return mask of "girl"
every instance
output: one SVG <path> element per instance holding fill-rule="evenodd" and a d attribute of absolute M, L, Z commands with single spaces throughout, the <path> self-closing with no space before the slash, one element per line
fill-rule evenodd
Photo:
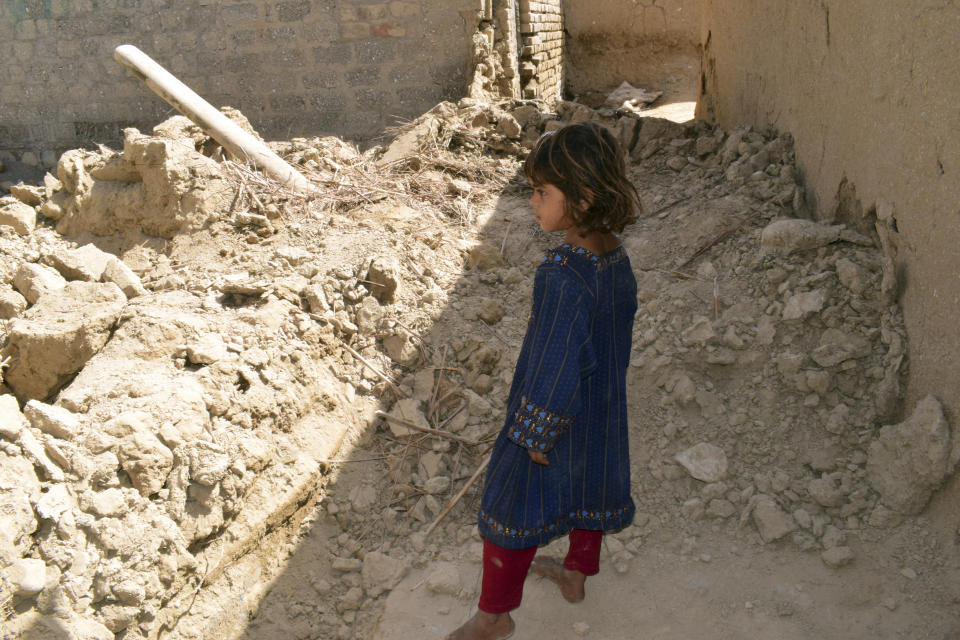
<path fill-rule="evenodd" d="M 625 380 L 636 308 L 636 283 L 626 253 L 615 235 L 636 220 L 641 205 L 634 187 L 626 178 L 623 156 L 612 133 L 591 122 L 570 125 L 542 137 L 525 161 L 524 172 L 534 189 L 531 203 L 543 231 L 565 231 L 565 243 L 547 253 L 536 272 L 531 315 L 515 371 L 507 405 L 507 420 L 492 450 L 479 517 L 479 530 L 484 539 L 482 587 L 477 614 L 448 636 L 447 640 L 499 640 L 511 636 L 515 626 L 509 612 L 519 606 L 528 568 L 559 583 L 562 596 L 572 603 L 583 599 L 585 578 L 598 572 L 602 532 L 628 526 L 635 512 L 631 496 Z M 569 532 L 570 549 L 563 564 L 534 557 L 537 546 Z"/>

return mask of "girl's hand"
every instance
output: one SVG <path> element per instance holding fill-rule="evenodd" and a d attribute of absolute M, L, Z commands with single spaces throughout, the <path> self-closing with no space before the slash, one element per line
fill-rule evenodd
<path fill-rule="evenodd" d="M 549 464 L 545 453 L 540 452 L 536 452 L 528 449 L 528 453 L 532 461 L 536 463 L 541 465 L 548 466 Z"/>

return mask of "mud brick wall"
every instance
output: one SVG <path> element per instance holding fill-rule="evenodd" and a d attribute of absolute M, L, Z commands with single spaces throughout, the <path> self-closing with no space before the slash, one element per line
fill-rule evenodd
<path fill-rule="evenodd" d="M 794 135 L 798 163 L 806 185 L 810 216 L 882 230 L 895 265 L 909 341 L 909 372 L 904 409 L 907 415 L 927 393 L 944 402 L 955 431 L 960 423 L 960 333 L 957 329 L 960 294 L 960 147 L 957 143 L 960 120 L 956 43 L 960 40 L 960 6 L 952 2 L 903 3 L 898 0 L 826 0 L 816 3 L 746 0 L 735 5 L 724 0 L 703 0 L 701 91 L 697 115 L 729 127 L 745 124 L 760 127 L 771 125 Z M 955 527 L 960 510 L 960 474 L 934 501 L 931 515 Z"/>
<path fill-rule="evenodd" d="M 468 82 L 471 59 L 471 34 L 476 28 L 478 0 L 113 0 L 3 0 L 0 4 L 0 53 L 5 77 L 0 89 L 0 149 L 24 151 L 60 150 L 93 142 L 116 143 L 124 125 L 148 129 L 174 111 L 112 59 L 113 48 L 124 43 L 136 45 L 211 103 L 239 107 L 266 139 L 332 134 L 363 140 L 401 119 L 412 119 L 440 100 L 461 98 Z"/>
<path fill-rule="evenodd" d="M 520 65 L 522 93 L 522 98 L 540 98 L 547 101 L 552 101 L 561 97 L 564 75 L 563 53 L 564 49 L 564 26 L 563 9 L 561 0 L 544 0 L 537 2 L 529 0 L 519 0 L 520 15 L 519 28 L 521 39 Z"/>
<path fill-rule="evenodd" d="M 595 0 L 591 2 L 567 2 L 565 8 L 565 25 L 567 32 L 566 91 L 579 96 L 592 92 L 607 93 L 625 80 L 638 87 L 663 88 L 663 81 L 672 74 L 690 73 L 685 67 L 675 68 L 678 54 L 688 57 L 695 73 L 698 53 L 701 0 Z"/>

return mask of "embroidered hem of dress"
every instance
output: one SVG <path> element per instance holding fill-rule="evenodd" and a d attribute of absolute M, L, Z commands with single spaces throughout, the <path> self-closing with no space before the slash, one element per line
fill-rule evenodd
<path fill-rule="evenodd" d="M 550 524 L 532 528 L 513 527 L 503 524 L 481 509 L 478 520 L 484 537 L 505 548 L 514 548 L 514 543 L 526 538 L 532 538 L 540 541 L 525 545 L 540 544 L 544 541 L 563 535 L 573 529 L 604 530 L 615 530 L 625 526 L 631 522 L 636 508 L 632 503 L 614 509 L 606 510 L 573 510 L 566 516 Z"/>

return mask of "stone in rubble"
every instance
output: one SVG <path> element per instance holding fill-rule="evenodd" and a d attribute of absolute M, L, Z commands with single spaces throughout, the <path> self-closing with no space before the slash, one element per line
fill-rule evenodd
<path fill-rule="evenodd" d="M 439 595 L 444 595 L 457 596 L 461 589 L 461 579 L 459 571 L 455 564 L 448 562 L 438 562 L 434 566 L 427 577 L 426 582 L 426 586 L 431 593 Z"/>
<path fill-rule="evenodd" d="M 819 248 L 840 240 L 852 242 L 866 246 L 872 246 L 872 241 L 851 230 L 846 229 L 843 225 L 826 225 L 803 219 L 782 219 L 773 222 L 763 229 L 761 233 L 761 250 L 766 251 L 780 251 L 788 254 L 792 252 Z"/>
<path fill-rule="evenodd" d="M 500 115 L 496 131 L 507 138 L 512 139 L 519 139 L 522 132 L 522 128 L 515 118 L 511 114 L 504 114 Z"/>
<path fill-rule="evenodd" d="M 822 334 L 818 346 L 812 351 L 811 356 L 816 363 L 822 367 L 826 368 L 835 366 L 847 360 L 865 357 L 871 354 L 871 343 L 867 339 L 855 334 L 849 334 L 834 328 L 828 328 Z"/>
<path fill-rule="evenodd" d="M 57 390 L 75 374 L 105 345 L 126 301 L 122 292 L 113 283 L 70 282 L 57 296 L 45 296 L 19 319 L 13 321 L 9 331 L 9 350 L 11 363 L 5 377 L 6 384 L 22 399 L 45 399 Z"/>
<path fill-rule="evenodd" d="M 10 194 L 22 203 L 32 207 L 39 206 L 43 202 L 44 188 L 20 183 L 10 187 Z"/>
<path fill-rule="evenodd" d="M 445 493 L 450 489 L 451 483 L 450 477 L 446 476 L 435 476 L 428 479 L 424 484 L 424 489 L 427 493 L 432 495 Z"/>
<path fill-rule="evenodd" d="M 702 344 L 715 340 L 717 335 L 713 327 L 713 323 L 707 318 L 703 316 L 695 316 L 693 324 L 683 331 L 682 336 L 685 344 L 693 344 L 697 343 Z"/>
<path fill-rule="evenodd" d="M 783 320 L 786 322 L 796 322 L 801 321 L 809 316 L 820 312 L 826 304 L 827 298 L 827 292 L 823 289 L 819 289 L 812 291 L 798 293 L 787 299 L 783 314 Z"/>
<path fill-rule="evenodd" d="M 386 591 L 392 590 L 408 571 L 408 565 L 403 561 L 379 552 L 374 551 L 366 554 L 363 560 L 361 574 L 363 582 L 363 587 L 368 596 L 375 597 Z"/>
<path fill-rule="evenodd" d="M 869 279 L 869 272 L 865 269 L 849 259 L 843 258 L 839 258 L 836 262 L 836 269 L 838 278 L 843 285 L 852 292 L 859 294 L 863 292 Z"/>
<path fill-rule="evenodd" d="M 37 501 L 41 494 L 41 485 L 31 463 L 21 456 L 8 456 L 0 451 L 0 543 L 5 539 L 19 554 L 26 552 L 34 543 L 31 535 L 37 528 L 38 524 L 32 503 Z"/>
<path fill-rule="evenodd" d="M 13 441 L 17 440 L 23 428 L 29 425 L 28 420 L 21 411 L 15 396 L 8 394 L 0 395 L 0 435 L 1 435 Z"/>
<path fill-rule="evenodd" d="M 752 517 L 760 535 L 765 543 L 773 542 L 785 536 L 795 530 L 796 525 L 792 517 L 781 509 L 773 498 L 767 495 L 759 495 L 756 499 L 752 513 Z"/>
<path fill-rule="evenodd" d="M 217 444 L 206 441 L 197 441 L 188 446 L 190 462 L 190 477 L 192 481 L 207 486 L 212 486 L 224 478 L 228 472 L 231 462 L 229 455 Z"/>
<path fill-rule="evenodd" d="M 823 551 L 821 554 L 821 559 L 828 567 L 836 569 L 851 563 L 855 557 L 853 551 L 850 547 L 844 546 L 838 546 Z"/>
<path fill-rule="evenodd" d="M 111 282 L 117 285 L 121 289 L 128 299 L 143 295 L 147 292 L 138 276 L 121 260 L 115 256 L 111 256 L 104 269 L 102 276 L 103 282 Z"/>
<path fill-rule="evenodd" d="M 954 471 L 960 454 L 960 447 L 955 443 L 940 402 L 932 396 L 928 396 L 918 403 L 911 416 L 902 423 L 884 426 L 868 450 L 867 468 L 867 481 L 880 494 L 882 503 L 894 510 L 904 514 L 917 514 L 924 508 L 932 495 Z"/>
<path fill-rule="evenodd" d="M 62 290 L 66 285 L 67 281 L 53 268 L 33 263 L 24 263 L 19 268 L 14 278 L 13 285 L 26 299 L 31 304 L 35 304 L 42 295 L 49 292 Z"/>
<path fill-rule="evenodd" d="M 691 476 L 705 482 L 717 482 L 725 477 L 728 466 L 727 457 L 721 448 L 707 443 L 700 443 L 696 445 L 678 453 L 674 456 L 674 460 L 686 469 Z"/>
<path fill-rule="evenodd" d="M 217 334 L 210 333 L 205 334 L 195 341 L 189 342 L 186 346 L 186 354 L 188 362 L 198 365 L 209 365 L 228 358 L 230 354 L 222 337 Z"/>
<path fill-rule="evenodd" d="M 40 593 L 44 588 L 46 582 L 47 570 L 45 563 L 41 560 L 32 558 L 21 558 L 16 560 L 3 572 L 15 595 L 30 597 Z"/>
<path fill-rule="evenodd" d="M 158 492 L 163 486 L 173 466 L 173 454 L 154 434 L 144 430 L 139 430 L 125 437 L 120 443 L 118 453 L 118 458 L 122 467 L 129 477 L 134 486 L 144 497 L 148 497 Z"/>
<path fill-rule="evenodd" d="M 414 343 L 406 333 L 399 333 L 388 337 L 383 340 L 384 347 L 389 357 L 399 365 L 409 367 L 414 365 L 418 362 L 420 355 L 419 350 Z"/>
<path fill-rule="evenodd" d="M 19 293 L 10 286 L 5 284 L 0 284 L 0 320 L 6 320 L 18 317 L 27 309 L 28 305 L 27 300 Z"/>
<path fill-rule="evenodd" d="M 16 233 L 20 235 L 28 235 L 33 232 L 36 226 L 36 210 L 32 207 L 25 204 L 14 198 L 6 197 L 0 199 L 0 225 L 7 225 L 13 228 Z"/>
<path fill-rule="evenodd" d="M 379 256 L 372 260 L 368 269 L 365 279 L 370 285 L 372 295 L 379 301 L 385 304 L 393 302 L 397 292 L 401 278 L 399 265 L 395 258 Z"/>
<path fill-rule="evenodd" d="M 107 264 L 114 256 L 101 250 L 91 243 L 75 249 L 62 249 L 51 253 L 45 256 L 45 261 L 55 268 L 68 280 L 79 280 L 91 282 L 98 282 L 102 277 Z"/>
<path fill-rule="evenodd" d="M 808 492 L 813 500 L 824 507 L 837 507 L 842 505 L 846 500 L 846 495 L 842 490 L 842 488 L 837 479 L 840 474 L 827 474 L 820 478 L 816 478 L 810 481 L 808 485 Z"/>
<path fill-rule="evenodd" d="M 470 249 L 467 261 L 471 269 L 477 269 L 482 271 L 497 268 L 503 265 L 503 259 L 499 252 L 499 248 L 491 244 L 479 244 Z"/>
<path fill-rule="evenodd" d="M 35 400 L 29 400 L 22 411 L 32 426 L 42 432 L 64 440 L 72 440 L 77 436 L 81 425 L 79 417 L 74 413 L 62 407 L 51 405 Z"/>
<path fill-rule="evenodd" d="M 63 482 L 65 477 L 62 469 L 49 459 L 45 451 L 43 446 L 29 428 L 21 430 L 18 442 L 26 457 L 37 467 L 41 468 L 48 479 L 54 482 Z"/>
<path fill-rule="evenodd" d="M 40 497 L 34 506 L 38 516 L 43 519 L 49 520 L 55 523 L 59 522 L 65 513 L 70 513 L 77 507 L 77 503 L 66 484 L 60 483 L 52 486 L 44 493 Z"/>
<path fill-rule="evenodd" d="M 477 309 L 477 316 L 490 326 L 497 323 L 504 317 L 505 311 L 501 303 L 494 299 L 484 298 Z"/>
<path fill-rule="evenodd" d="M 122 518 L 129 510 L 127 504 L 126 498 L 122 490 L 118 488 L 109 488 L 103 491 L 89 491 L 80 496 L 80 506 L 83 511 L 98 517 Z"/>

